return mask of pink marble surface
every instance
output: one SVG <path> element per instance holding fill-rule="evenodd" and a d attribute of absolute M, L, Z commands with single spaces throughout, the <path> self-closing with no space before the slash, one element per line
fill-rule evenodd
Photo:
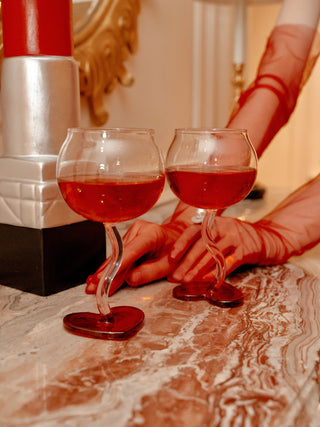
<path fill-rule="evenodd" d="M 71 311 L 96 310 L 94 297 L 85 294 L 83 285 L 46 298 L 0 286 L 0 425 L 8 427 L 19 426 L 41 427 L 62 426 L 105 426 L 109 427 L 158 426 L 178 427 L 233 426 L 257 427 L 286 426 L 310 427 L 320 425 L 319 399 L 320 363 L 320 247 L 282 266 L 251 269 L 234 275 L 228 279 L 245 291 L 245 302 L 240 308 L 222 309 L 203 302 L 184 302 L 173 299 L 171 295 L 173 284 L 163 281 L 136 289 L 123 288 L 111 298 L 111 305 L 130 304 L 141 308 L 146 316 L 144 326 L 135 337 L 123 342 L 95 340 L 72 335 L 63 329 L 62 317 Z"/>

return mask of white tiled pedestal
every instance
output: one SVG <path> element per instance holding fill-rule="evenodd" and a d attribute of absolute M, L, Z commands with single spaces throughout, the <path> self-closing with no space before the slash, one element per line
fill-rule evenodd
<path fill-rule="evenodd" d="M 102 224 L 86 221 L 71 210 L 62 197 L 57 184 L 55 172 L 57 155 L 19 158 L 0 158 L 0 282 L 15 288 L 41 295 L 48 295 L 84 282 L 87 276 L 95 271 L 105 258 L 105 239 L 104 228 Z"/>

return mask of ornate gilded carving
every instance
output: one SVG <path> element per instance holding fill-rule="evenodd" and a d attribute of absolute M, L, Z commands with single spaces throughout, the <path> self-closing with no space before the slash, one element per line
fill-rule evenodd
<path fill-rule="evenodd" d="M 80 31 L 74 35 L 74 43 L 75 47 L 74 56 L 79 63 L 80 71 L 80 88 L 81 94 L 87 98 L 90 110 L 92 121 L 97 125 L 102 125 L 108 120 L 108 114 L 105 109 L 103 100 L 105 93 L 110 93 L 118 83 L 129 87 L 133 82 L 133 75 L 125 69 L 124 63 L 128 58 L 129 54 L 135 53 L 137 49 L 137 19 L 140 9 L 140 0 L 100 0 L 88 24 Z"/>
<path fill-rule="evenodd" d="M 79 62 L 80 82 L 80 92 L 88 101 L 91 119 L 94 124 L 100 126 L 106 123 L 108 114 L 104 106 L 104 94 L 110 93 L 118 83 L 129 87 L 134 81 L 132 74 L 126 69 L 124 64 L 130 54 L 136 53 L 137 47 L 137 20 L 140 9 L 140 0 L 99 0 L 86 25 L 74 34 L 74 57 Z M 3 57 L 2 27 L 0 37 L 0 67 Z"/>

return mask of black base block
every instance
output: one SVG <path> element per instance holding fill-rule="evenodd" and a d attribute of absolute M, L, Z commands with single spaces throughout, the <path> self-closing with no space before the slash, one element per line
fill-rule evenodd
<path fill-rule="evenodd" d="M 88 221 L 58 227 L 42 229 L 35 229 L 4 224 L 0 224 L 0 284 L 43 296 L 47 296 L 85 282 L 88 275 L 93 274 L 105 259 L 105 233 L 103 224 Z"/>

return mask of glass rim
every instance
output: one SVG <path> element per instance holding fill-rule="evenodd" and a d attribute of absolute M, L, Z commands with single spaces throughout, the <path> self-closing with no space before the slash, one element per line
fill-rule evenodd
<path fill-rule="evenodd" d="M 248 133 L 247 129 L 242 128 L 236 129 L 238 128 L 209 128 L 205 127 L 201 128 L 189 127 L 191 128 L 177 128 L 175 129 L 175 133 L 195 133 L 193 134 L 202 133 L 206 134 L 225 133 Z"/>
<path fill-rule="evenodd" d="M 78 132 L 99 133 L 131 133 L 133 132 L 145 134 L 152 134 L 152 136 L 155 132 L 156 131 L 152 128 L 148 128 L 128 127 L 121 127 L 99 128 L 91 127 L 85 128 L 87 127 L 71 127 L 66 130 L 69 132 Z"/>

